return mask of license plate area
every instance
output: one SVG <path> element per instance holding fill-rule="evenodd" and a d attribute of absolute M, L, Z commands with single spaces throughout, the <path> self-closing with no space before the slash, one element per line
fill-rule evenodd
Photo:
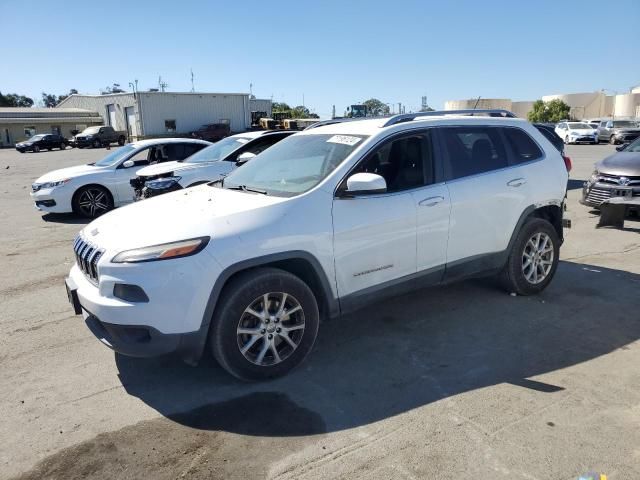
<path fill-rule="evenodd" d="M 612 197 L 618 197 L 629 198 L 633 196 L 633 189 L 631 188 L 617 188 L 619 189 L 614 189 L 612 192 Z"/>
<path fill-rule="evenodd" d="M 73 307 L 75 315 L 80 315 L 82 312 L 82 310 L 76 288 L 72 285 L 70 285 L 69 279 L 65 279 L 65 286 L 67 294 L 68 300 Z"/>

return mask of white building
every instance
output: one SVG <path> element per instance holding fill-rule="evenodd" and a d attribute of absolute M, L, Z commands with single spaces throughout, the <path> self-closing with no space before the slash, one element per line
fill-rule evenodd
<path fill-rule="evenodd" d="M 640 86 L 634 88 L 628 93 L 608 95 L 603 91 L 580 93 L 546 95 L 541 98 L 545 103 L 555 99 L 560 99 L 570 106 L 570 116 L 575 119 L 589 119 L 615 117 L 626 118 L 640 118 Z M 509 99 L 481 99 L 476 108 L 491 109 L 503 109 L 511 111 L 519 117 L 526 118 L 528 113 L 532 110 L 534 101 L 513 101 Z M 445 110 L 473 108 L 478 99 L 469 99 L 465 100 L 454 100 L 445 102 Z"/>
<path fill-rule="evenodd" d="M 140 92 L 99 95 L 90 95 L 74 94 L 62 101 L 56 108 L 79 108 L 96 112 L 102 116 L 106 125 L 110 125 L 116 130 L 127 131 L 131 139 L 176 134 L 183 134 L 197 129 L 205 124 L 216 123 L 228 123 L 232 132 L 241 132 L 247 130 L 251 123 L 251 111 L 255 110 L 271 112 L 271 100 L 252 99 L 249 94 L 239 93 L 198 93 L 170 92 Z"/>

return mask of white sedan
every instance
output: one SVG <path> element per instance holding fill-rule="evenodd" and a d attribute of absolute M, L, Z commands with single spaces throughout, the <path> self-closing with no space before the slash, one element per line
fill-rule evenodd
<path fill-rule="evenodd" d="M 132 202 L 134 193 L 130 183 L 138 168 L 152 164 L 183 159 L 210 145 L 211 142 L 196 139 L 165 138 L 133 142 L 113 151 L 99 161 L 94 163 L 61 169 L 50 172 L 37 179 L 32 185 L 31 197 L 35 203 L 36 209 L 50 213 L 65 213 L 74 212 L 85 217 L 94 218 L 113 208 Z"/>
<path fill-rule="evenodd" d="M 587 143 L 596 144 L 598 143 L 597 131 L 589 124 L 581 122 L 561 122 L 556 125 L 555 131 L 558 136 L 564 140 L 565 144 Z"/>

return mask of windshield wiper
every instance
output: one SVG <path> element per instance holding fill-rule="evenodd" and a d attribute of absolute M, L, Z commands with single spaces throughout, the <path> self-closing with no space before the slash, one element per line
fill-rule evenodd
<path fill-rule="evenodd" d="M 227 189 L 244 191 L 247 192 L 259 193 L 260 194 L 267 195 L 267 191 L 263 190 L 257 189 L 252 188 L 245 185 L 236 185 L 238 186 L 234 186 L 226 187 Z"/>

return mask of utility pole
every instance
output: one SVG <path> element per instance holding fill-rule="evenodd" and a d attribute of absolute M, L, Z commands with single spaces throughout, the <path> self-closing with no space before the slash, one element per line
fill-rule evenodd
<path fill-rule="evenodd" d="M 166 87 L 168 87 L 168 85 L 167 83 L 162 81 L 161 76 L 159 76 L 158 85 L 161 92 L 165 92 Z"/>
<path fill-rule="evenodd" d="M 401 102 L 398 102 L 398 113 L 401 114 L 402 112 L 402 106 Z"/>
<path fill-rule="evenodd" d="M 250 90 L 250 98 L 252 95 L 252 90 L 253 84 L 251 83 L 249 84 Z"/>
<path fill-rule="evenodd" d="M 192 93 L 195 92 L 194 83 L 194 74 L 192 68 L 191 69 L 191 91 Z"/>
<path fill-rule="evenodd" d="M 336 115 L 335 113 L 336 109 L 335 110 L 335 105 L 333 105 L 332 108 L 332 119 L 335 119 Z"/>

